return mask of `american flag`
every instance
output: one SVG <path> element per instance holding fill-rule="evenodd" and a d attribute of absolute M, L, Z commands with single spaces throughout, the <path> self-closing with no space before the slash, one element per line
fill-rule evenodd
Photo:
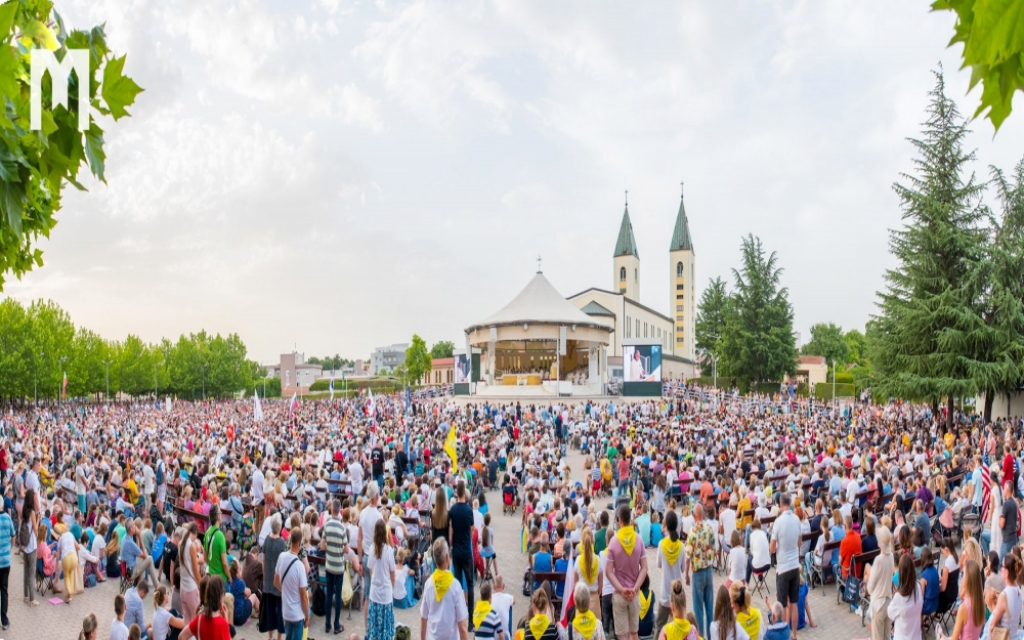
<path fill-rule="evenodd" d="M 983 463 L 982 468 L 982 489 L 983 487 L 981 522 L 983 523 L 987 521 L 991 505 L 991 479 L 989 466 Z"/>

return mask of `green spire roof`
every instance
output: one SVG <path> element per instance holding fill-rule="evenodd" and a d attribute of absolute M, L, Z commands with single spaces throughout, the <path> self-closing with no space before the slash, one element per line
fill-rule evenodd
<path fill-rule="evenodd" d="M 639 258 L 628 210 L 628 205 L 627 203 L 623 216 L 615 248 L 614 257 L 628 255 L 632 255 Z"/>
<path fill-rule="evenodd" d="M 680 203 L 669 251 L 688 250 L 692 251 L 693 247 L 684 205 L 683 196 L 681 195 Z"/>

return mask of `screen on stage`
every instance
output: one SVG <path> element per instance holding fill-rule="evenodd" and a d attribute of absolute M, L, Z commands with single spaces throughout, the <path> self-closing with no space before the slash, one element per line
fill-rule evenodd
<path fill-rule="evenodd" d="M 469 383 L 471 380 L 471 361 L 469 356 L 465 354 L 458 354 L 454 356 L 454 384 L 460 384 Z"/>
<path fill-rule="evenodd" d="M 661 345 L 630 345 L 623 347 L 623 382 L 661 382 Z"/>

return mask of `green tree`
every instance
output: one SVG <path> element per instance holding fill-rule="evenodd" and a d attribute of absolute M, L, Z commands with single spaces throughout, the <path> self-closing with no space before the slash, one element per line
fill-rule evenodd
<path fill-rule="evenodd" d="M 710 354 L 716 358 L 721 356 L 720 344 L 725 330 L 725 322 L 727 309 L 730 299 L 726 288 L 726 284 L 719 276 L 709 281 L 708 287 L 704 289 L 698 305 L 694 328 L 694 333 L 696 348 L 698 353 Z M 703 358 L 701 362 L 702 375 L 708 376 L 712 374 L 713 363 L 711 358 Z"/>
<path fill-rule="evenodd" d="M 450 341 L 439 341 L 432 346 L 430 353 L 431 357 L 435 359 L 448 358 L 453 357 L 454 349 L 454 343 Z"/>
<path fill-rule="evenodd" d="M 1017 91 L 1024 91 L 1024 0 L 934 0 L 932 10 L 954 11 L 957 17 L 954 34 L 948 46 L 963 43 L 962 68 L 971 68 L 970 92 L 980 81 L 983 86 L 980 103 L 973 117 L 984 113 L 997 130 L 1012 111 L 1012 99 Z"/>
<path fill-rule="evenodd" d="M 0 110 L 0 291 L 9 272 L 17 277 L 43 264 L 40 238 L 48 238 L 57 221 L 55 215 L 60 208 L 63 187 L 69 183 L 82 190 L 79 173 L 84 162 L 96 178 L 105 182 L 104 132 L 96 117 L 109 114 L 116 120 L 128 115 L 126 107 L 132 105 L 141 88 L 122 72 L 126 56 L 117 57 L 107 48 L 103 26 L 97 26 L 89 31 L 65 31 L 62 20 L 48 0 L 11 0 L 0 7 L 0 103 L 6 106 Z M 61 60 L 72 49 L 88 49 L 90 53 L 89 78 L 72 77 L 69 82 L 67 107 L 52 104 L 52 78 L 45 74 L 42 84 L 41 129 L 31 130 L 30 56 L 34 48 L 49 49 Z M 78 104 L 78 85 L 88 81 L 89 105 Z M 91 123 L 86 131 L 79 131 L 79 113 L 82 109 L 90 112 Z"/>
<path fill-rule="evenodd" d="M 1009 178 L 999 169 L 992 168 L 992 182 L 995 186 L 1002 210 L 999 220 L 993 222 L 991 241 L 986 243 L 987 256 L 982 269 L 972 272 L 972 276 L 981 278 L 985 292 L 983 340 L 978 341 L 983 353 L 973 364 L 972 376 L 986 399 L 984 416 L 986 421 L 991 419 L 992 401 L 997 394 L 1010 394 L 1019 390 L 1024 382 L 1024 159 Z"/>
<path fill-rule="evenodd" d="M 962 149 L 968 130 L 954 103 L 945 95 L 943 77 L 938 73 L 921 139 L 911 140 L 919 155 L 914 161 L 916 175 L 903 175 L 907 184 L 894 184 L 903 212 L 904 227 L 890 231 L 890 247 L 898 266 L 885 272 L 886 290 L 879 293 L 878 344 L 872 351 L 872 363 L 877 369 L 879 390 L 887 396 L 930 400 L 934 406 L 945 397 L 948 409 L 947 428 L 952 426 L 954 398 L 973 395 L 978 387 L 973 376 L 982 363 L 977 358 L 977 338 L 983 330 L 981 300 L 986 284 L 981 277 L 987 231 L 980 226 L 985 209 L 979 204 L 983 186 L 965 174 L 975 155 Z"/>
<path fill-rule="evenodd" d="M 832 374 L 835 375 L 832 365 L 836 364 L 842 367 L 849 361 L 849 347 L 846 341 L 841 327 L 833 323 L 818 323 L 811 326 L 810 331 L 811 339 L 801 347 L 801 354 L 824 356 Z"/>
<path fill-rule="evenodd" d="M 414 333 L 410 346 L 406 351 L 404 366 L 408 379 L 409 383 L 417 383 L 423 376 L 431 371 L 432 367 L 431 355 L 427 349 L 425 341 Z"/>
<path fill-rule="evenodd" d="M 867 358 L 867 341 L 865 335 L 857 329 L 852 329 L 843 334 L 843 339 L 846 344 L 848 352 L 847 363 L 854 363 L 860 366 L 866 366 L 868 361 Z"/>
<path fill-rule="evenodd" d="M 30 348 L 32 352 L 33 372 L 33 380 L 40 398 L 58 398 L 63 380 L 63 373 L 68 370 L 69 362 L 74 354 L 74 344 L 75 328 L 68 313 L 52 301 L 37 300 L 30 305 L 27 312 L 30 325 Z"/>
<path fill-rule="evenodd" d="M 0 301 L 0 373 L 0 398 L 30 397 L 32 393 L 32 370 L 33 360 L 30 336 L 31 323 L 24 307 L 15 300 L 9 298 Z"/>
<path fill-rule="evenodd" d="M 722 362 L 719 366 L 719 372 L 736 377 L 745 388 L 752 383 L 778 381 L 795 371 L 796 351 L 792 325 L 793 313 L 788 298 L 788 288 L 780 286 L 781 268 L 777 267 L 777 254 L 766 255 L 759 238 L 750 235 L 742 240 L 742 267 L 734 270 L 734 292 L 726 309 L 726 316 L 722 342 Z"/>

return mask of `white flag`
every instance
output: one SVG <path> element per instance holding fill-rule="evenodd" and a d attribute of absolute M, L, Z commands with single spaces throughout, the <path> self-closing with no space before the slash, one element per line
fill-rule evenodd
<path fill-rule="evenodd" d="M 254 420 L 263 420 L 264 416 L 260 400 L 258 396 L 258 392 L 254 390 Z"/>
<path fill-rule="evenodd" d="M 330 398 L 333 402 L 334 396 L 334 377 L 332 373 L 332 378 L 331 378 L 329 387 L 330 393 Z"/>
<path fill-rule="evenodd" d="M 167 394 L 165 402 L 165 406 L 166 412 L 170 413 L 172 409 L 172 402 L 171 397 Z"/>

